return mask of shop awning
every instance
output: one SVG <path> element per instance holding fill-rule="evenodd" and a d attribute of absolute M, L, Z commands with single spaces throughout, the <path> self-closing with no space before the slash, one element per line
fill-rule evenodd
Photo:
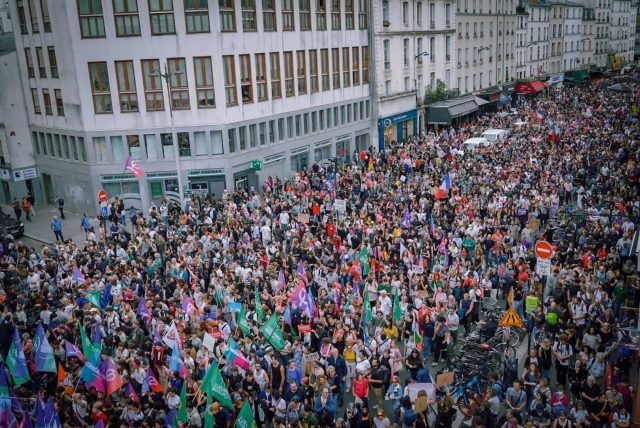
<path fill-rule="evenodd" d="M 428 124 L 443 125 L 450 125 L 454 119 L 470 114 L 478 110 L 478 106 L 475 99 L 475 96 L 469 96 L 437 102 L 428 107 L 426 121 Z"/>
<path fill-rule="evenodd" d="M 511 97 L 502 93 L 500 97 L 499 103 L 502 104 L 507 104 L 511 102 L 512 101 Z"/>
<path fill-rule="evenodd" d="M 523 82 L 517 83 L 516 88 L 516 94 L 534 94 L 539 92 L 545 89 L 545 85 L 539 80 L 528 82 Z"/>
<path fill-rule="evenodd" d="M 545 87 L 546 88 L 551 87 L 551 83 L 548 82 L 548 81 L 544 81 L 542 82 Z"/>
<path fill-rule="evenodd" d="M 489 104 L 489 101 L 483 99 L 479 97 L 475 97 L 475 101 L 478 107 L 479 106 L 483 106 L 481 105 Z"/>

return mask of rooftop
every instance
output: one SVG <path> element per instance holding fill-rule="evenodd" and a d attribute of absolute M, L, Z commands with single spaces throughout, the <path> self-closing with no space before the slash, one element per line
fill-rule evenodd
<path fill-rule="evenodd" d="M 2 56 L 15 52 L 16 48 L 15 45 L 15 41 L 13 33 L 9 33 L 0 35 L 0 56 Z"/>

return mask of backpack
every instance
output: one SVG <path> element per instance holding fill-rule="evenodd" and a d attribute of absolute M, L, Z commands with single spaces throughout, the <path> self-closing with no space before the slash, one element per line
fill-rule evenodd
<path fill-rule="evenodd" d="M 403 407 L 403 424 L 407 426 L 413 426 L 417 418 L 416 414 L 413 408 L 409 409 L 404 409 Z"/>
<path fill-rule="evenodd" d="M 502 382 L 498 380 L 499 381 L 494 382 L 492 386 L 496 389 L 497 395 L 498 398 L 500 403 L 503 403 L 504 397 L 504 393 L 503 386 Z"/>
<path fill-rule="evenodd" d="M 390 380 L 390 376 L 391 374 L 389 370 L 386 366 L 382 365 L 380 366 L 380 370 L 382 370 L 384 376 L 383 378 L 383 382 L 386 384 L 388 384 Z"/>
<path fill-rule="evenodd" d="M 554 312 L 549 312 L 547 315 L 547 323 L 552 326 L 557 324 L 558 319 L 558 315 Z"/>

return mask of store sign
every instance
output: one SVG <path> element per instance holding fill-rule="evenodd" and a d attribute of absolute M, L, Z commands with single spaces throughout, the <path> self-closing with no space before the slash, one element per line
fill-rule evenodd
<path fill-rule="evenodd" d="M 132 174 L 121 174 L 119 175 L 111 175 L 101 176 L 100 180 L 102 181 L 100 182 L 122 181 L 126 181 L 137 180 L 135 176 Z"/>
<path fill-rule="evenodd" d="M 564 80 L 564 74 L 560 74 L 562 75 L 558 75 L 552 76 L 550 78 L 550 83 L 556 83 L 560 82 Z"/>
<path fill-rule="evenodd" d="M 500 98 L 500 92 L 493 94 L 489 96 L 489 102 L 495 102 L 499 100 Z"/>
<path fill-rule="evenodd" d="M 413 110 L 408 112 L 393 116 L 381 119 L 378 122 L 378 126 L 387 127 L 391 126 L 391 125 L 406 121 L 411 119 L 415 119 L 417 116 L 417 110 Z"/>
<path fill-rule="evenodd" d="M 20 181 L 32 179 L 36 178 L 37 176 L 36 168 L 32 168 L 28 168 L 21 170 L 17 171 L 13 171 L 13 175 L 14 181 Z"/>
<path fill-rule="evenodd" d="M 1 171 L 0 169 L 1 178 L 4 180 L 10 180 L 11 178 L 11 174 L 9 170 L 2 169 Z"/>
<path fill-rule="evenodd" d="M 146 175 L 147 179 L 166 178 L 177 178 L 177 173 L 175 172 L 160 172 L 156 173 L 146 173 Z"/>
<path fill-rule="evenodd" d="M 187 173 L 189 177 L 206 176 L 215 175 L 224 175 L 224 169 L 211 169 L 207 170 L 200 170 L 188 171 L 188 173 Z"/>

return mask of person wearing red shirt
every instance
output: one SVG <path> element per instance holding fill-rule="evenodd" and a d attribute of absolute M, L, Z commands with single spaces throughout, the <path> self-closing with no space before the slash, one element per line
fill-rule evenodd
<path fill-rule="evenodd" d="M 106 414 L 102 412 L 102 404 L 101 402 L 97 402 L 93 405 L 91 418 L 94 425 L 98 423 L 101 419 L 106 427 L 110 423 Z"/>
<path fill-rule="evenodd" d="M 333 237 L 336 231 L 336 227 L 334 223 L 330 222 L 327 226 L 327 233 L 329 237 Z"/>

